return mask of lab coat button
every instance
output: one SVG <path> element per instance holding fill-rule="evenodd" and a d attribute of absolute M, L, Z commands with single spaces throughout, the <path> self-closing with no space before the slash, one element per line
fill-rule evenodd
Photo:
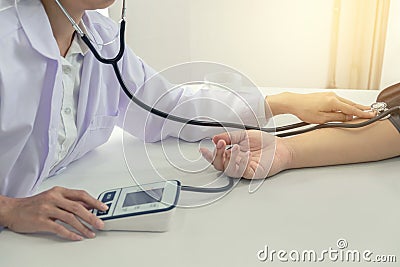
<path fill-rule="evenodd" d="M 69 115 L 70 113 L 71 115 L 71 110 L 72 112 L 71 108 L 65 108 L 64 110 L 65 114 Z"/>
<path fill-rule="evenodd" d="M 63 73 L 68 75 L 69 74 L 71 73 L 71 67 L 67 66 L 63 66 L 62 69 L 63 69 Z"/>

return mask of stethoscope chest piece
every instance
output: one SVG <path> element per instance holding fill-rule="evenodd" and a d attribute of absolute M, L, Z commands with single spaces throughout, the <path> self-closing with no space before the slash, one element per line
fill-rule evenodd
<path fill-rule="evenodd" d="M 375 102 L 377 103 L 373 103 L 371 106 L 372 111 L 374 111 L 377 113 L 377 117 L 378 116 L 384 112 L 388 110 L 388 108 L 387 103 L 383 102 Z M 385 120 L 389 118 L 390 116 L 390 114 L 381 119 L 381 120 Z"/>

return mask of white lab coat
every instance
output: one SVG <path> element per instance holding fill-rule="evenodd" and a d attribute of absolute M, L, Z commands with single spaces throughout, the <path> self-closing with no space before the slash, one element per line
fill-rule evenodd
<path fill-rule="evenodd" d="M 44 178 L 53 175 L 73 161 L 78 159 L 86 153 L 107 141 L 115 125 L 123 126 L 123 120 L 129 101 L 120 88 L 111 66 L 104 65 L 98 62 L 90 52 L 85 55 L 82 70 L 76 121 L 78 132 L 78 139 L 66 157 L 55 169 L 51 170 L 51 163 L 54 156 L 60 119 L 62 92 L 62 76 L 59 50 L 43 7 L 39 0 L 21 0 L 17 9 L 13 6 L 0 11 L 0 194 L 12 197 L 23 197 L 31 194 Z M 245 105 L 232 95 L 222 90 L 204 90 L 196 91 L 180 88 L 167 95 L 159 102 L 159 98 L 165 91 L 166 80 L 157 77 L 150 88 L 144 82 L 156 73 L 128 48 L 119 64 L 128 87 L 135 95 L 150 106 L 157 102 L 157 108 L 188 118 L 203 117 L 212 117 L 226 121 L 232 121 L 235 116 L 229 113 L 220 114 L 221 106 L 217 101 L 190 103 L 192 99 L 207 98 L 218 99 L 226 103 L 246 122 L 254 124 L 254 118 Z M 170 136 L 178 136 L 180 128 L 176 123 L 164 124 L 165 120 L 152 115 L 138 107 L 130 106 L 128 118 L 132 118 L 123 127 L 132 134 L 144 140 L 154 142 Z M 94 34 L 96 39 L 106 41 L 115 35 L 117 24 L 95 12 L 87 12 L 84 17 L 85 26 Z M 194 141 L 214 134 L 222 130 L 194 127 L 186 127 L 179 137 L 190 141 Z M 258 119 L 264 119 L 264 105 L 261 96 L 243 95 Z M 113 58 L 120 44 L 116 43 L 102 48 L 102 54 Z"/>

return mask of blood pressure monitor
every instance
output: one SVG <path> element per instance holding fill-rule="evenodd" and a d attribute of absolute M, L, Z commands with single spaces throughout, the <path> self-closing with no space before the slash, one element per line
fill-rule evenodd
<path fill-rule="evenodd" d="M 179 181 L 173 180 L 135 186 L 108 190 L 100 194 L 98 198 L 110 208 L 106 211 L 93 210 L 94 214 L 104 221 L 104 230 L 139 231 L 146 231 L 163 232 L 169 229 L 170 220 L 175 209 L 179 196 L 181 185 Z"/>

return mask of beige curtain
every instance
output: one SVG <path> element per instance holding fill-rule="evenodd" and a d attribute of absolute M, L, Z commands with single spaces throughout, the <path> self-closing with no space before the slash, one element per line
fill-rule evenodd
<path fill-rule="evenodd" d="M 334 13 L 332 25 L 330 58 L 327 88 L 375 89 L 378 89 L 381 79 L 381 74 L 385 44 L 389 10 L 390 6 L 390 0 L 334 0 Z"/>

